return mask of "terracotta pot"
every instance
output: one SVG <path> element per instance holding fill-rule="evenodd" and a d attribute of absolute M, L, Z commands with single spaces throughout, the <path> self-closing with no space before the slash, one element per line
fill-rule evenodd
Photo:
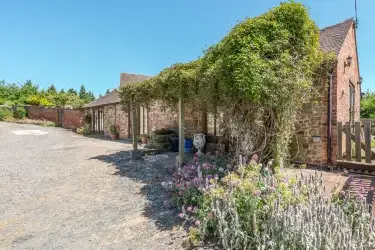
<path fill-rule="evenodd" d="M 113 140 L 117 140 L 117 135 L 115 134 L 110 134 L 111 139 Z"/>

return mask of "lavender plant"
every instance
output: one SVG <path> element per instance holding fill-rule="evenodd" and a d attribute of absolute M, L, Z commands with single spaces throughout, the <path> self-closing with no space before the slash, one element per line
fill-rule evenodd
<path fill-rule="evenodd" d="M 280 174 L 272 175 L 268 169 L 256 164 L 251 164 L 247 167 L 241 166 L 234 172 L 223 178 L 221 185 L 208 191 L 202 204 L 204 212 L 199 209 L 196 216 L 200 219 L 199 232 L 201 240 L 217 238 L 222 246 L 226 249 L 262 249 L 266 250 L 281 249 L 333 249 L 342 250 L 361 249 L 366 250 L 375 249 L 374 219 L 370 216 L 368 205 L 363 200 L 355 201 L 349 196 L 344 197 L 338 202 L 333 202 L 327 198 L 321 175 L 305 177 L 301 176 L 288 179 Z M 352 213 L 348 213 L 347 207 L 351 207 Z"/>

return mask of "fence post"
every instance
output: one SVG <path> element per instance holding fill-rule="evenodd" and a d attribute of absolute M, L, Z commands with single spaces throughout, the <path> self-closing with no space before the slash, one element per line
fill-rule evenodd
<path fill-rule="evenodd" d="M 342 122 L 338 122 L 338 153 L 337 151 L 338 155 L 337 156 L 338 160 L 342 160 L 342 131 L 343 133 L 342 126 Z"/>
<path fill-rule="evenodd" d="M 355 122 L 355 142 L 356 160 L 357 162 L 361 162 L 361 133 L 360 135 L 361 129 L 361 123 L 359 122 Z"/>
<path fill-rule="evenodd" d="M 347 161 L 351 161 L 352 155 L 351 149 L 352 151 L 351 142 L 351 124 L 350 122 L 346 122 L 345 126 L 346 138 L 346 159 Z"/>
<path fill-rule="evenodd" d="M 366 120 L 364 129 L 365 139 L 365 153 L 366 163 L 371 163 L 372 154 L 371 147 L 371 122 Z"/>

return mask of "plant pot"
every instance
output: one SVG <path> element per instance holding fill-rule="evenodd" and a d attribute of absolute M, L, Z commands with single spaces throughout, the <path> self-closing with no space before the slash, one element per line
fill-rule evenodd
<path fill-rule="evenodd" d="M 147 144 L 148 140 L 147 137 L 141 137 L 141 140 L 142 144 Z"/>
<path fill-rule="evenodd" d="M 113 140 L 117 140 L 118 136 L 115 134 L 110 134 L 111 139 Z"/>

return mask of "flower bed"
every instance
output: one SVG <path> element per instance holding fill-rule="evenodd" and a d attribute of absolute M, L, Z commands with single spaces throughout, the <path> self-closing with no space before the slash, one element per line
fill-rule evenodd
<path fill-rule="evenodd" d="M 180 209 L 179 217 L 183 219 L 185 228 L 189 231 L 189 235 L 192 242 L 197 245 L 209 241 L 216 242 L 226 249 L 375 249 L 375 236 L 373 227 L 374 223 L 371 218 L 368 207 L 363 199 L 354 200 L 348 193 L 343 192 L 339 195 L 335 195 L 333 200 L 327 198 L 321 175 L 305 177 L 301 176 L 289 178 L 280 173 L 273 174 L 268 168 L 256 163 L 256 156 L 249 165 L 232 167 L 228 164 L 228 160 L 220 161 L 211 157 L 199 158 L 195 157 L 182 168 L 174 174 L 173 185 L 173 194 L 175 203 Z"/>

